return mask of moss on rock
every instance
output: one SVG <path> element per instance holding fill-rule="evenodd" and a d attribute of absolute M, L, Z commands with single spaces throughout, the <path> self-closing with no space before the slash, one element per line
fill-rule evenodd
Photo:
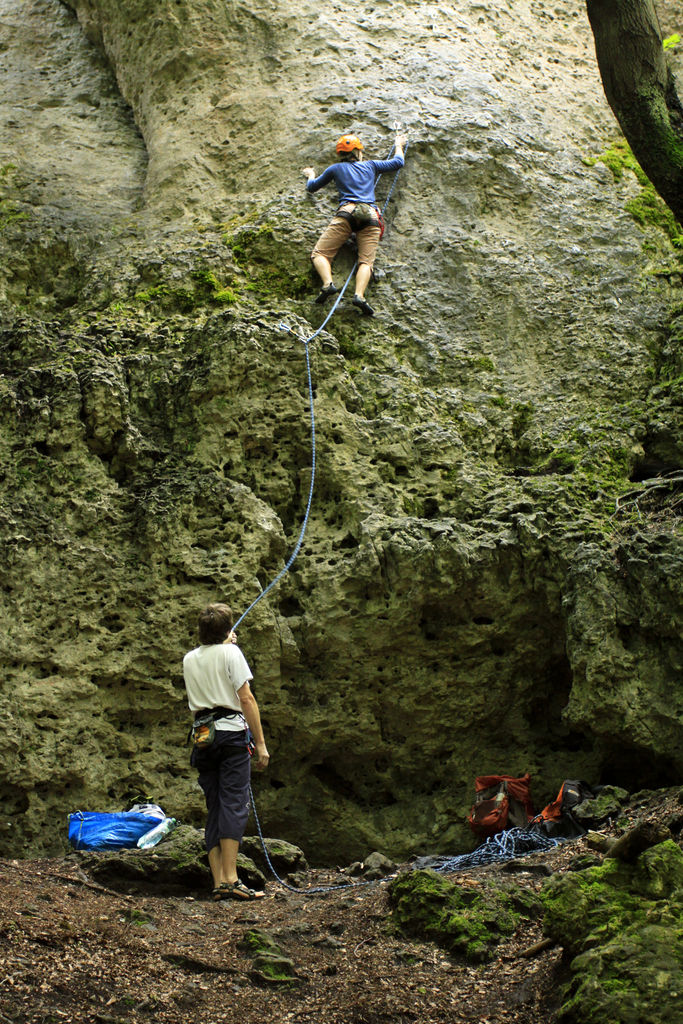
<path fill-rule="evenodd" d="M 538 916 L 540 906 L 532 894 L 512 884 L 498 886 L 486 883 L 476 888 L 456 885 L 430 869 L 403 873 L 389 886 L 394 926 L 406 934 L 433 941 L 451 953 L 461 955 L 475 962 L 490 960 L 494 956 L 497 945 L 505 938 L 513 934 L 521 919 Z"/>
<path fill-rule="evenodd" d="M 598 162 L 605 164 L 611 171 L 616 181 L 621 181 L 625 170 L 633 172 L 640 186 L 640 192 L 626 201 L 626 208 L 637 223 L 644 227 L 651 226 L 658 227 L 666 233 L 675 246 L 683 248 L 683 230 L 668 206 L 658 194 L 649 179 L 640 166 L 629 145 L 624 138 L 615 140 L 600 156 L 585 159 L 585 163 L 590 166 Z"/>
<path fill-rule="evenodd" d="M 607 785 L 603 787 L 597 796 L 582 801 L 573 811 L 577 819 L 585 827 L 595 827 L 609 818 L 618 816 L 625 802 L 628 798 L 628 792 L 620 787 Z"/>
<path fill-rule="evenodd" d="M 291 987 L 299 982 L 293 961 L 284 954 L 275 938 L 267 930 L 255 928 L 248 930 L 238 944 L 239 948 L 250 953 L 252 958 L 252 968 L 249 973 L 250 978 L 259 984 L 278 987 Z"/>
<path fill-rule="evenodd" d="M 633 866 L 609 858 L 601 865 L 549 879 L 540 895 L 545 908 L 544 931 L 564 948 L 566 957 L 570 959 L 571 980 L 564 989 L 558 1020 L 572 1024 L 595 1024 L 609 1020 L 617 1024 L 664 1024 L 681 1019 L 678 1009 L 683 988 L 683 851 L 671 839 L 644 852 Z"/>
<path fill-rule="evenodd" d="M 245 289 L 255 293 L 259 298 L 272 301 L 277 299 L 298 298 L 312 290 L 310 261 L 299 243 L 293 248 L 286 225 L 279 225 L 267 221 L 263 223 L 242 225 L 231 234 L 226 235 L 226 242 L 230 248 L 235 262 L 245 278 Z"/>

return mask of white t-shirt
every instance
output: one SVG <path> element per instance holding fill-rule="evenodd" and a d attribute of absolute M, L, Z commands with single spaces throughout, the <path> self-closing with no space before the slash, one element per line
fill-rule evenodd
<path fill-rule="evenodd" d="M 190 710 L 194 712 L 204 709 L 223 707 L 233 709 L 240 713 L 234 717 L 223 718 L 215 721 L 216 730 L 243 730 L 246 726 L 237 692 L 244 684 L 253 678 L 245 658 L 238 646 L 232 643 L 201 646 L 187 653 L 183 661 L 183 672 Z"/>

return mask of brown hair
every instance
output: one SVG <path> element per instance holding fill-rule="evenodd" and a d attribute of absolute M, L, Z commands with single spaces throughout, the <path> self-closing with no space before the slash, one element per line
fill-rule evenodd
<path fill-rule="evenodd" d="M 226 639 L 233 626 L 233 615 L 230 607 L 225 604 L 215 603 L 207 606 L 199 615 L 198 622 L 199 640 L 202 645 L 220 644 Z"/>

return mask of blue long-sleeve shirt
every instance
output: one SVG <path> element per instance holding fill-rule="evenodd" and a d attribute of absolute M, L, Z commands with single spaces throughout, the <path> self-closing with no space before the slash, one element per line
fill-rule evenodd
<path fill-rule="evenodd" d="M 318 177 L 307 181 L 306 186 L 308 192 L 313 193 L 325 186 L 329 181 L 334 180 L 339 192 L 339 205 L 349 202 L 362 202 L 376 205 L 375 194 L 375 181 L 378 174 L 397 170 L 404 166 L 404 157 L 398 154 L 387 160 L 347 161 L 336 163 L 327 167 Z"/>

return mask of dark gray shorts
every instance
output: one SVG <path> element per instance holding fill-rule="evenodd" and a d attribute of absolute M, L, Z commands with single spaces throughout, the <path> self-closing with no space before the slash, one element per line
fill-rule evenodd
<path fill-rule="evenodd" d="M 240 842 L 246 827 L 249 811 L 249 790 L 251 766 L 251 759 L 246 746 L 246 731 L 217 731 L 213 744 L 206 750 L 193 752 L 191 762 L 198 771 L 198 782 L 205 795 L 207 810 L 207 820 L 205 830 L 205 844 L 208 852 L 219 843 L 220 839 L 230 839 Z"/>

